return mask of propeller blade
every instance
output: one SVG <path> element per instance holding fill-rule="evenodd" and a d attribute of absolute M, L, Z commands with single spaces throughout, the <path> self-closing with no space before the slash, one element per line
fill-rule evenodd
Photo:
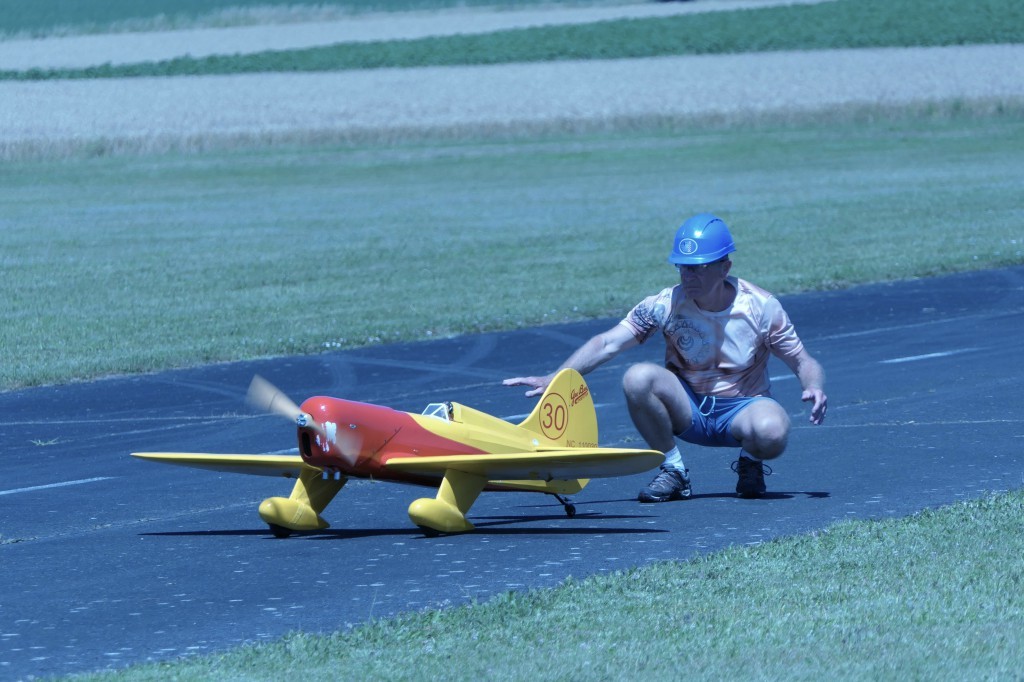
<path fill-rule="evenodd" d="M 254 375 L 247 394 L 247 402 L 254 408 L 266 412 L 284 417 L 298 426 L 312 428 L 317 434 L 326 439 L 327 435 L 323 427 L 314 420 L 312 416 L 302 411 L 296 403 L 272 384 L 258 375 Z"/>
<path fill-rule="evenodd" d="M 300 417 L 303 413 L 299 407 L 285 394 L 260 376 L 254 375 L 247 394 L 247 401 L 254 409 L 279 415 L 294 421 Z"/>

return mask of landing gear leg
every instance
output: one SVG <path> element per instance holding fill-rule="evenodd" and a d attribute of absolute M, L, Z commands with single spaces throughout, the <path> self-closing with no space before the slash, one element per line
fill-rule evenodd
<path fill-rule="evenodd" d="M 570 498 L 557 494 L 553 494 L 558 501 L 562 503 L 566 514 L 568 518 L 573 518 L 576 513 L 576 507 Z"/>

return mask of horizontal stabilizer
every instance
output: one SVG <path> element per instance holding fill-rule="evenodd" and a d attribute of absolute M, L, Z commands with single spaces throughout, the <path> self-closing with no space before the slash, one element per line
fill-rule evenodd
<path fill-rule="evenodd" d="M 408 473 L 444 475 L 446 471 L 453 470 L 482 477 L 489 481 L 505 480 L 536 481 L 601 478 L 635 474 L 655 468 L 664 462 L 664 453 L 651 450 L 600 448 L 551 449 L 540 452 L 501 454 L 473 454 L 438 457 L 394 457 L 385 462 L 388 468 Z"/>
<path fill-rule="evenodd" d="M 290 478 L 298 478 L 302 470 L 320 471 L 304 463 L 299 455 L 214 454 L 190 453 L 174 453 L 154 452 L 152 453 L 131 453 L 133 457 L 146 460 L 215 471 Z"/>

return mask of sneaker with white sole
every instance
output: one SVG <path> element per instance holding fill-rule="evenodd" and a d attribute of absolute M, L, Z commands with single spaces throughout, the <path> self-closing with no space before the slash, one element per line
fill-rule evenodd
<path fill-rule="evenodd" d="M 662 468 L 660 472 L 648 486 L 641 490 L 638 496 L 638 501 L 644 503 L 653 503 L 684 499 L 691 496 L 691 484 L 688 474 L 688 470 L 682 470 L 674 468 Z"/>

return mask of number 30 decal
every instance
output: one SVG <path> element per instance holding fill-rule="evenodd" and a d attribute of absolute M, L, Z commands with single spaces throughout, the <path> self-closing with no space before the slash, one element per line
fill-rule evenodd
<path fill-rule="evenodd" d="M 540 407 L 540 423 L 543 434 L 551 440 L 556 440 L 565 432 L 568 421 L 568 409 L 564 400 L 560 395 L 552 393 L 547 396 Z"/>

